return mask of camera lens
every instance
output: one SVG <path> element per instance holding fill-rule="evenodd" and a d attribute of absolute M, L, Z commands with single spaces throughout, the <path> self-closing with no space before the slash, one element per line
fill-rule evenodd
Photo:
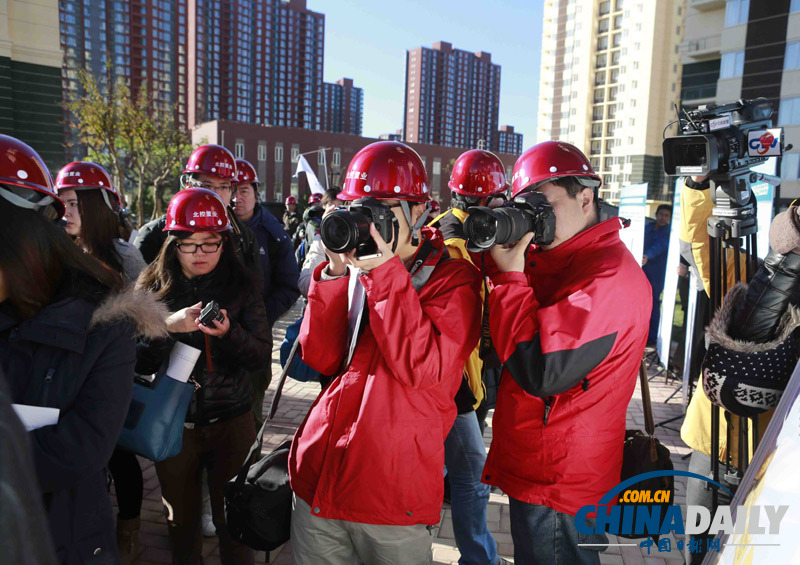
<path fill-rule="evenodd" d="M 498 208 L 496 244 L 511 244 L 521 239 L 525 234 L 534 230 L 535 226 L 531 212 L 511 207 Z"/>
<path fill-rule="evenodd" d="M 345 210 L 335 210 L 327 216 L 323 218 L 320 227 L 320 233 L 324 246 L 331 251 L 338 253 L 344 252 L 355 247 L 356 230 L 355 223 L 351 215 Z"/>
<path fill-rule="evenodd" d="M 323 218 L 320 225 L 320 235 L 324 245 L 329 250 L 336 253 L 343 253 L 354 249 L 359 245 L 370 239 L 369 228 L 369 219 L 361 213 L 353 212 L 343 209 L 337 209 Z"/>
<path fill-rule="evenodd" d="M 496 219 L 493 213 L 484 211 L 482 208 L 472 208 L 464 224 L 464 231 L 470 241 L 471 244 L 480 249 L 490 249 L 494 244 L 497 231 Z"/>

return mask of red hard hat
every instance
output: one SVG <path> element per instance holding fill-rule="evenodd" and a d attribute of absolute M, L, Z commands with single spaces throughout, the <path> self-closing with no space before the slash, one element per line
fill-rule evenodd
<path fill-rule="evenodd" d="M 435 200 L 431 200 L 430 204 L 430 208 L 431 212 L 440 212 L 441 207 L 440 206 L 439 202 Z"/>
<path fill-rule="evenodd" d="M 9 189 L 18 196 L 27 199 L 34 196 L 51 196 L 59 218 L 63 216 L 65 209 L 65 204 L 56 196 L 50 174 L 43 160 L 34 149 L 16 138 L 0 134 L 0 183 L 16 189 Z"/>
<path fill-rule="evenodd" d="M 192 153 L 183 172 L 186 174 L 204 174 L 213 175 L 236 183 L 237 177 L 237 169 L 236 162 L 232 153 L 222 146 L 211 144 L 206 144 L 196 148 Z"/>
<path fill-rule="evenodd" d="M 291 204 L 297 204 L 297 200 L 296 197 L 292 196 L 288 196 L 285 200 L 285 205 L 287 206 Z"/>
<path fill-rule="evenodd" d="M 512 197 L 515 197 L 527 189 L 535 188 L 539 184 L 558 178 L 573 176 L 586 186 L 592 188 L 598 188 L 602 183 L 600 176 L 594 172 L 588 159 L 579 149 L 569 143 L 558 141 L 546 141 L 533 146 L 522 154 L 515 163 L 512 179 Z"/>
<path fill-rule="evenodd" d="M 482 197 L 502 193 L 508 189 L 504 166 L 498 157 L 489 151 L 474 149 L 461 154 L 455 162 L 448 187 L 455 192 L 470 197 Z"/>
<path fill-rule="evenodd" d="M 112 182 L 109 175 L 105 169 L 99 165 L 91 162 L 83 162 L 80 161 L 67 164 L 59 171 L 55 183 L 55 189 L 57 193 L 66 190 L 103 189 L 113 196 L 116 203 L 117 207 L 121 207 L 121 197 L 118 191 L 112 186 Z"/>
<path fill-rule="evenodd" d="M 237 175 L 233 184 L 238 185 L 248 184 L 259 185 L 259 180 L 255 169 L 251 163 L 242 159 L 235 159 Z"/>
<path fill-rule="evenodd" d="M 420 156 L 410 147 L 402 143 L 393 141 L 379 141 L 371 144 L 361 149 L 353 158 L 348 166 L 343 189 L 337 197 L 341 200 L 354 200 L 365 197 L 403 200 L 417 202 L 427 202 L 430 198 L 427 175 Z"/>
<path fill-rule="evenodd" d="M 313 193 L 309 195 L 308 202 L 309 204 L 313 204 L 321 202 L 322 198 L 322 195 L 317 193 Z"/>
<path fill-rule="evenodd" d="M 177 192 L 170 201 L 166 215 L 166 225 L 163 231 L 212 232 L 219 232 L 231 229 L 225 206 L 220 197 L 214 192 L 206 189 L 195 187 L 190 187 Z"/>

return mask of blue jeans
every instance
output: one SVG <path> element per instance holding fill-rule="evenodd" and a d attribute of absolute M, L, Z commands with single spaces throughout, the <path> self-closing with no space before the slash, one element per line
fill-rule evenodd
<path fill-rule="evenodd" d="M 514 563 L 525 565 L 599 565 L 599 552 L 604 550 L 605 546 L 579 547 L 578 544 L 608 544 L 608 536 L 593 534 L 588 536 L 579 533 L 575 526 L 575 517 L 552 509 L 546 506 L 526 503 L 509 497 L 511 531 L 514 547 Z M 587 519 L 587 523 L 594 524 L 594 519 Z"/>
<path fill-rule="evenodd" d="M 487 528 L 486 509 L 491 488 L 481 482 L 482 473 L 486 458 L 486 451 L 475 411 L 458 415 L 445 441 L 445 463 L 450 484 L 452 521 L 456 544 L 461 554 L 459 565 L 494 565 L 498 560 L 495 540 Z"/>

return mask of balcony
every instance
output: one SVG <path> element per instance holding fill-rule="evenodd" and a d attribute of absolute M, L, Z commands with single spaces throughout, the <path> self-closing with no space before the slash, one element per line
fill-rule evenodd
<path fill-rule="evenodd" d="M 725 0 L 688 0 L 688 8 L 693 8 L 699 11 L 709 11 L 719 9 L 725 7 Z"/>
<path fill-rule="evenodd" d="M 711 59 L 720 55 L 721 37 L 721 33 L 703 38 L 683 42 L 680 46 L 681 53 L 698 60 Z"/>

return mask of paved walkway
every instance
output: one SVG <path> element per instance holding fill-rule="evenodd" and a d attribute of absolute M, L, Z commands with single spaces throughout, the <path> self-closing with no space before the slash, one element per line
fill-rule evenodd
<path fill-rule="evenodd" d="M 140 553 L 135 563 L 143 565 L 172 563 L 158 480 L 152 462 L 142 459 L 145 496 L 142 513 L 142 533 L 140 539 Z M 288 378 L 276 417 L 266 429 L 264 440 L 264 452 L 269 451 L 293 435 L 319 391 L 319 383 L 301 383 Z M 671 540 L 673 551 L 659 553 L 656 547 L 651 547 L 649 557 L 646 549 L 639 547 L 639 540 L 617 539 L 611 535 L 610 543 L 629 544 L 609 547 L 600 557 L 603 565 L 676 565 L 685 561 L 676 548 L 675 538 Z M 509 521 L 508 498 L 500 492 L 491 495 L 487 511 L 488 524 L 497 542 L 500 554 L 513 562 L 513 549 Z M 678 383 L 665 383 L 664 377 L 656 377 L 650 383 L 655 422 L 682 415 L 681 393 L 665 403 L 666 398 L 675 390 Z M 434 545 L 434 564 L 457 564 L 459 556 L 454 540 L 449 506 L 445 504 Z M 659 440 L 671 450 L 673 463 L 676 469 L 688 470 L 688 459 L 681 458 L 691 450 L 679 439 L 680 418 L 673 429 L 658 427 L 656 433 Z M 300 313 L 297 305 L 292 312 L 276 324 L 274 335 L 276 345 L 273 360 L 273 380 L 265 399 L 265 413 L 281 371 L 277 355 L 286 327 Z M 627 428 L 645 429 L 638 384 L 637 391 L 628 407 Z M 291 564 L 291 541 L 267 556 L 262 551 L 257 554 L 256 563 Z M 219 565 L 220 561 L 216 538 L 206 538 L 203 549 L 204 565 Z M 675 501 L 683 507 L 685 501 L 685 479 L 678 477 L 676 481 Z M 491 440 L 491 411 L 484 439 L 488 450 Z"/>

